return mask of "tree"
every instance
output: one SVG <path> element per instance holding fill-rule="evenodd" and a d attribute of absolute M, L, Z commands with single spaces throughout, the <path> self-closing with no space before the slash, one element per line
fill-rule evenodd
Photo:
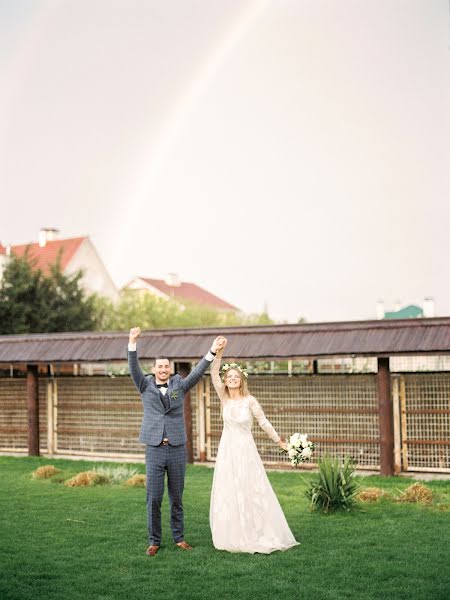
<path fill-rule="evenodd" d="M 0 334 L 10 334 L 73 331 L 94 330 L 96 326 L 95 297 L 87 295 L 79 284 L 83 273 L 79 271 L 71 275 L 65 275 L 62 271 L 59 256 L 55 263 L 51 266 L 49 274 L 44 274 L 41 270 L 36 268 L 36 263 L 28 257 L 28 249 L 22 257 L 12 255 L 3 273 L 3 277 L 0 283 Z"/>
<path fill-rule="evenodd" d="M 104 298 L 96 300 L 98 330 L 126 330 L 138 324 L 145 329 L 204 327 L 236 326 L 243 325 L 260 325 L 274 323 L 266 313 L 250 315 L 232 311 L 220 311 L 211 307 L 186 302 L 182 305 L 174 300 L 167 300 L 148 294 L 139 294 L 131 291 L 124 293 L 119 303 L 114 304 Z"/>

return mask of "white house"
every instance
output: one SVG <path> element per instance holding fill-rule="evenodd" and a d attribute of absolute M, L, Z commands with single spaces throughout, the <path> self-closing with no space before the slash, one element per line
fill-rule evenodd
<path fill-rule="evenodd" d="M 144 277 L 136 277 L 121 288 L 121 291 L 134 291 L 141 294 L 145 293 L 149 293 L 164 299 L 173 299 L 177 301 L 182 305 L 185 302 L 190 302 L 223 311 L 238 311 L 239 309 L 222 299 L 208 291 L 193 283 L 187 282 L 182 282 L 176 274 L 171 273 L 163 280 Z"/>
<path fill-rule="evenodd" d="M 114 301 L 119 297 L 118 290 L 88 236 L 65 239 L 58 239 L 58 230 L 51 228 L 42 228 L 39 233 L 39 241 L 18 245 L 13 245 L 6 248 L 0 244 L 0 278 L 6 264 L 9 259 L 9 255 L 23 256 L 28 248 L 28 255 L 35 263 L 37 268 L 41 269 L 44 273 L 48 273 L 51 265 L 60 257 L 62 271 L 66 275 L 70 275 L 81 269 L 84 273 L 81 282 L 84 289 L 89 293 L 96 293 L 105 296 Z"/>

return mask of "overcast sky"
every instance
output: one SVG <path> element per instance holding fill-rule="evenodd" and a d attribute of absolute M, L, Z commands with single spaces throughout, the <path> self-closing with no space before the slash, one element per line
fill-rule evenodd
<path fill-rule="evenodd" d="M 388 310 L 398 299 L 402 304 L 422 303 L 424 296 L 434 296 L 437 315 L 450 315 L 450 155 L 449 0 L 216 0 L 0 0 L 0 241 L 4 244 L 36 240 L 40 226 L 59 227 L 62 238 L 89 234 L 118 287 L 134 276 L 163 277 L 168 272 L 177 272 L 182 280 L 195 282 L 247 312 L 260 312 L 266 304 L 272 317 L 292 321 L 304 316 L 309 322 L 374 318 L 376 301 L 383 298 Z"/>

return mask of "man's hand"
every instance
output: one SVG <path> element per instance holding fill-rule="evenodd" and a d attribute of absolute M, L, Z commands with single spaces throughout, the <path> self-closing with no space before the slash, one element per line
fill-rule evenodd
<path fill-rule="evenodd" d="M 212 352 L 216 353 L 220 350 L 224 349 L 227 343 L 227 339 L 223 336 L 219 336 L 215 338 L 211 347 Z"/>
<path fill-rule="evenodd" d="M 139 336 L 141 332 L 141 331 L 140 327 L 133 327 L 135 328 L 131 328 L 129 334 L 129 343 L 130 343 L 134 344 Z"/>

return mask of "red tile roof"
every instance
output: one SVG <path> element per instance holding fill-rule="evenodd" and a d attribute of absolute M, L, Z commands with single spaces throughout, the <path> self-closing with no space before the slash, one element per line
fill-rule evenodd
<path fill-rule="evenodd" d="M 63 271 L 66 267 L 80 246 L 88 238 L 84 237 L 66 239 L 60 240 L 48 241 L 44 247 L 40 247 L 38 243 L 34 243 L 18 245 L 12 245 L 11 252 L 20 257 L 24 255 L 27 248 L 29 248 L 28 254 L 29 258 L 36 260 L 36 268 L 40 269 L 44 272 L 48 272 L 51 265 L 54 264 L 61 251 L 61 267 Z"/>
<path fill-rule="evenodd" d="M 236 307 L 207 291 L 195 284 L 187 282 L 183 282 L 178 286 L 170 286 L 163 280 L 138 277 L 167 296 L 189 301 L 199 304 L 210 306 L 216 308 L 228 310 L 238 310 Z"/>
<path fill-rule="evenodd" d="M 4 247 L 0 242 L 0 254 L 4 254 L 5 256 L 6 252 L 6 247 Z"/>

